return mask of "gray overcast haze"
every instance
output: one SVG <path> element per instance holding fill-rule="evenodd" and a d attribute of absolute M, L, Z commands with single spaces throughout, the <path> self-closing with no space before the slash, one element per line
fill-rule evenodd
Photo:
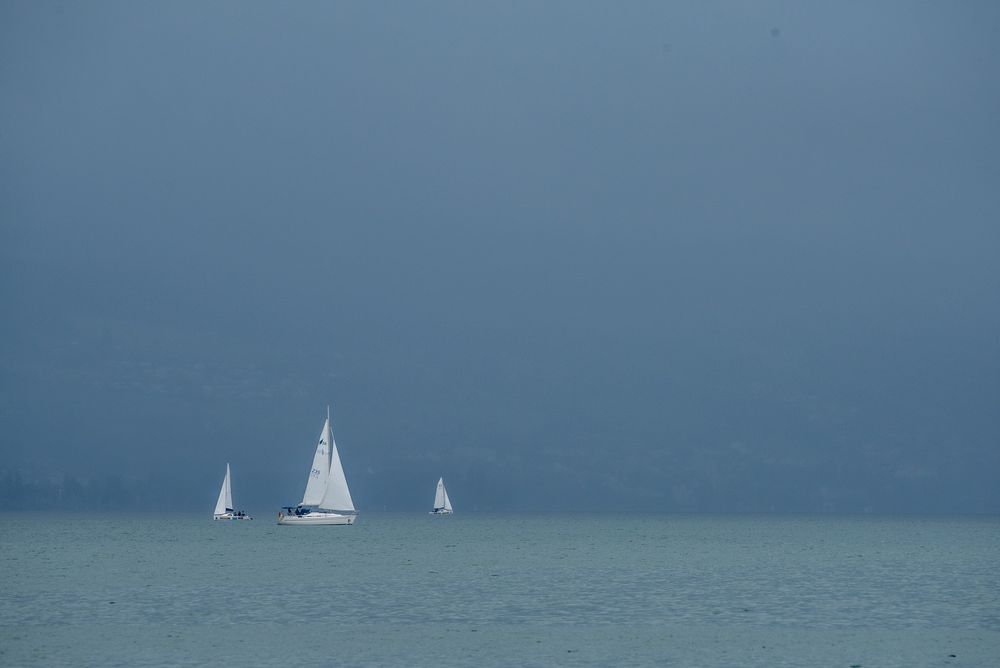
<path fill-rule="evenodd" d="M 1000 512 L 1000 2 L 494 2 L 6 2 L 0 15 L 0 506 L 212 510 L 227 460 L 233 465 L 236 505 L 263 514 L 300 499 L 327 403 L 358 509 L 428 510 L 438 475 L 444 475 L 457 511 L 535 509 L 710 511 Z"/>

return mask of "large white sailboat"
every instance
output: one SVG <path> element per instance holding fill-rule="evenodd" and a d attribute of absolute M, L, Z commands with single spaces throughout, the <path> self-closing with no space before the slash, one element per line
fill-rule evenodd
<path fill-rule="evenodd" d="M 296 506 L 284 506 L 285 512 L 279 512 L 277 522 L 281 525 L 352 525 L 357 515 L 332 433 L 328 408 L 327 416 L 317 445 L 302 502 Z"/>
<path fill-rule="evenodd" d="M 453 510 L 442 476 L 437 483 L 433 509 L 429 514 L 440 515 L 453 514 Z"/>
<path fill-rule="evenodd" d="M 215 508 L 213 520 L 251 520 L 254 519 L 242 511 L 235 511 L 234 508 L 232 498 L 230 465 L 227 462 L 226 472 Z"/>

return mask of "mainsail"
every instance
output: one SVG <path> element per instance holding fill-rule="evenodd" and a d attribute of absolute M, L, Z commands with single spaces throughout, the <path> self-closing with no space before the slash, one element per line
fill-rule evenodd
<path fill-rule="evenodd" d="M 328 416 L 322 430 L 316 450 L 301 505 L 308 506 L 320 506 L 327 490 L 330 473 L 330 446 L 332 442 L 332 434 L 330 428 L 330 420 Z"/>
<path fill-rule="evenodd" d="M 218 499 L 214 513 L 216 515 L 220 515 L 233 511 L 233 507 L 231 487 L 230 465 L 227 463 L 226 473 Z"/>
<path fill-rule="evenodd" d="M 322 499 L 318 504 L 321 509 L 354 512 L 355 508 L 349 489 L 336 444 L 333 438 L 328 417 L 324 430 L 329 442 L 331 455 L 328 478 Z"/>

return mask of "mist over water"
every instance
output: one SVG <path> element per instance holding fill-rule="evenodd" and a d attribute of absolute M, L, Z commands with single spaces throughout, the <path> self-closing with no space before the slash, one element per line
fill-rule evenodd
<path fill-rule="evenodd" d="M 236 504 L 261 514 L 299 500 L 327 404 L 352 494 L 360 511 L 425 509 L 442 474 L 458 510 L 556 510 L 1000 512 L 1000 308 L 1000 169 L 999 8 L 990 3 L 810 7 L 774 2 L 720 8 L 660 4 L 547 3 L 541 6 L 202 3 L 12 3 L 0 11 L 0 507 L 211 509 L 228 460 Z"/>

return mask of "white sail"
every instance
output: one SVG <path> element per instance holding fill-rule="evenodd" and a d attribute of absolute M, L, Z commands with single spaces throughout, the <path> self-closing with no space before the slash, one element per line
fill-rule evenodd
<path fill-rule="evenodd" d="M 232 512 L 233 506 L 231 488 L 231 476 L 229 463 L 227 463 L 226 473 L 222 485 L 215 509 L 214 514 L 221 515 L 227 512 Z"/>
<path fill-rule="evenodd" d="M 443 478 L 439 478 L 437 485 L 436 490 L 433 508 L 435 510 L 441 509 L 445 507 L 445 503 L 446 493 Z"/>
<path fill-rule="evenodd" d="M 433 508 L 434 512 L 439 512 L 443 511 L 448 513 L 452 512 L 452 506 L 442 478 L 438 480 L 435 496 L 434 504 Z"/>
<path fill-rule="evenodd" d="M 325 428 L 325 433 L 328 434 L 331 454 L 328 479 L 322 500 L 318 504 L 321 509 L 354 512 L 355 509 L 340 458 L 338 449 L 329 426 L 329 416 Z"/>
<path fill-rule="evenodd" d="M 303 506 L 317 506 L 321 504 L 327 490 L 330 473 L 330 455 L 332 439 L 329 416 L 328 416 L 321 433 L 308 479 L 302 502 Z"/>

